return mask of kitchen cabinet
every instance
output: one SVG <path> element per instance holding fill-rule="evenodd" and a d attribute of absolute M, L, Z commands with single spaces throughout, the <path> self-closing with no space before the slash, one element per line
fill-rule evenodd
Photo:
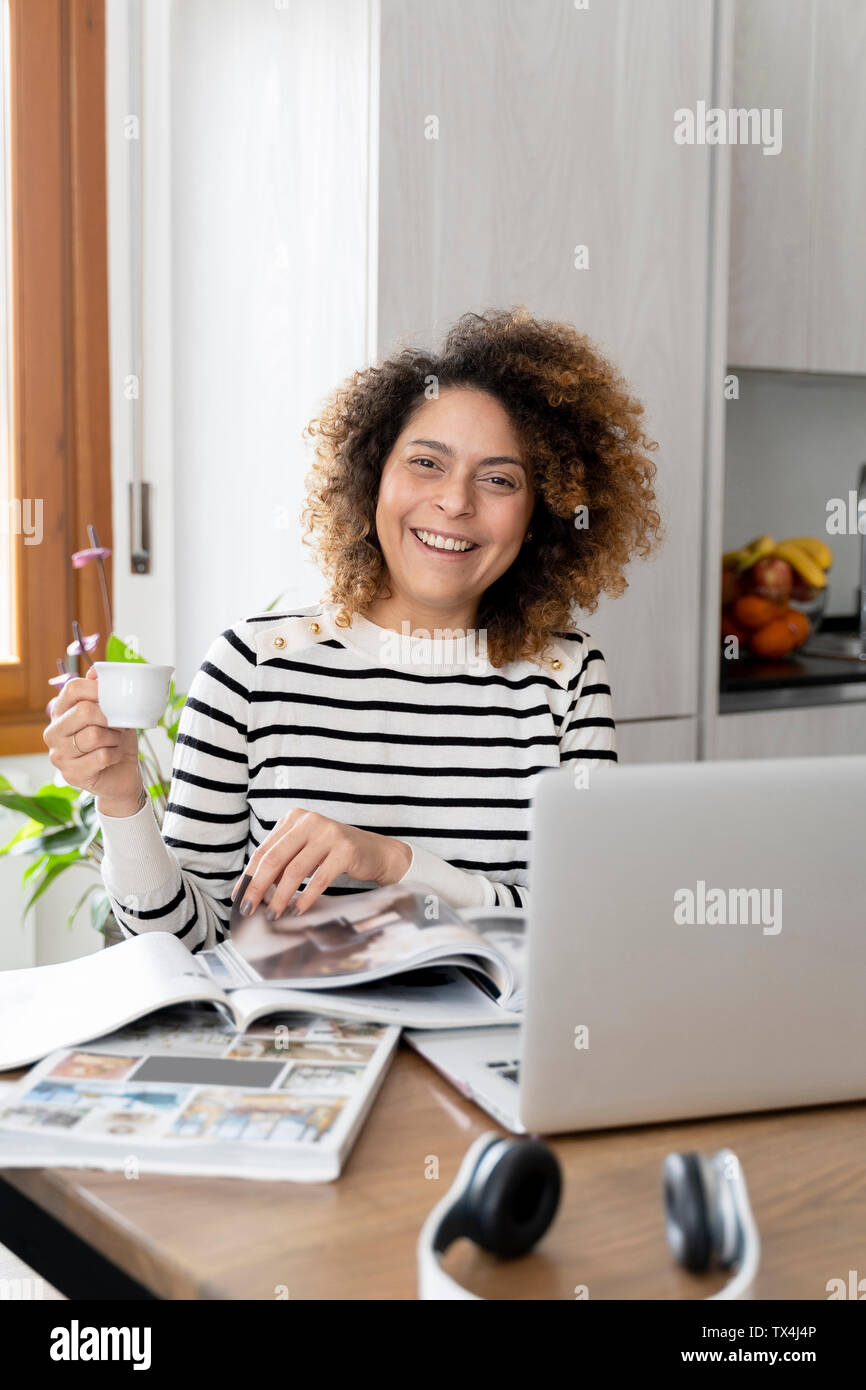
<path fill-rule="evenodd" d="M 866 138 L 866 4 L 859 0 L 816 0 L 816 30 L 814 104 L 815 144 L 809 288 L 809 368 L 815 371 L 866 374 Z"/>
<path fill-rule="evenodd" d="M 824 755 L 866 754 L 866 701 L 849 701 L 836 704 L 720 715 L 712 724 L 712 738 L 705 756 L 718 759 L 792 757 Z"/>
<path fill-rule="evenodd" d="M 622 765 L 692 761 L 697 759 L 697 720 L 685 718 L 616 722 L 616 733 L 618 762 Z"/>
<path fill-rule="evenodd" d="M 581 10 L 570 4 L 381 0 L 377 351 L 387 355 L 405 335 L 437 345 L 443 330 L 464 311 L 525 303 L 533 315 L 570 321 L 611 356 L 647 407 L 646 430 L 658 442 L 656 488 L 667 537 L 651 561 L 632 560 L 623 596 L 602 596 L 596 612 L 577 617 L 608 660 L 617 720 L 694 717 L 698 709 L 699 583 L 701 555 L 711 163 L 718 151 L 675 144 L 674 111 L 713 89 L 714 0 L 613 0 Z M 589 269 L 574 268 L 577 245 L 588 248 Z"/>
<path fill-rule="evenodd" d="M 863 228 L 866 217 L 866 183 L 862 176 L 866 154 L 866 7 L 861 0 L 736 0 L 734 35 L 733 108 L 782 110 L 782 148 L 778 154 L 765 154 L 759 144 L 740 144 L 731 147 L 730 282 L 727 362 L 736 367 L 851 373 L 866 373 L 866 258 L 863 254 Z"/>

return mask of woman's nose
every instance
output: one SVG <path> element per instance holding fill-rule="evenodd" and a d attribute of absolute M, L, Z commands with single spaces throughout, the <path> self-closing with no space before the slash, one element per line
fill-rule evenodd
<path fill-rule="evenodd" d="M 442 510 L 449 515 L 461 515 L 471 510 L 471 485 L 468 480 L 464 482 L 454 479 L 448 479 L 441 484 L 435 500 Z"/>

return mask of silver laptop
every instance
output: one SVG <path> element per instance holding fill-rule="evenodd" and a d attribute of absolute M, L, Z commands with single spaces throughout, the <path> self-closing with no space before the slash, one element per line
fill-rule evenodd
<path fill-rule="evenodd" d="M 526 1007 L 520 1027 L 407 1033 L 415 1048 L 510 1131 L 546 1134 L 866 1098 L 866 755 L 626 766 L 592 769 L 588 786 L 576 786 L 574 767 L 540 774 L 533 801 Z"/>

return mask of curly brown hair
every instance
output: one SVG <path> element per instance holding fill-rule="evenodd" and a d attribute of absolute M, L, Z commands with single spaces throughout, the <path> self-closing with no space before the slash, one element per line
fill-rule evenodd
<path fill-rule="evenodd" d="M 318 565 L 330 584 L 327 599 L 363 616 L 388 575 L 374 520 L 384 462 L 415 409 L 429 399 L 429 388 L 459 386 L 486 391 L 502 404 L 523 447 L 536 492 L 529 539 L 510 566 L 481 596 L 475 626 L 486 631 L 487 657 L 495 668 L 518 659 L 541 660 L 551 637 L 572 627 L 572 609 L 594 612 L 601 591 L 617 596 L 628 586 L 623 570 L 635 552 L 646 558 L 660 538 L 661 518 L 653 508 L 656 465 L 645 455 L 659 446 L 640 430 L 642 407 L 614 366 L 571 323 L 537 320 L 522 304 L 513 309 L 463 314 L 450 329 L 438 355 L 414 346 L 403 347 L 378 364 L 356 372 L 328 397 L 323 410 L 304 427 L 304 436 L 316 439 L 315 461 L 307 479 L 304 543 L 313 545 Z M 576 508 L 588 508 L 589 527 L 576 527 Z"/>

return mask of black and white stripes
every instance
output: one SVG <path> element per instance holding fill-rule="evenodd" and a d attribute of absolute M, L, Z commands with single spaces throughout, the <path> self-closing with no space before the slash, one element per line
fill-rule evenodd
<path fill-rule="evenodd" d="M 617 758 L 611 698 L 603 656 L 581 629 L 562 635 L 545 666 L 522 662 L 496 670 L 483 657 L 455 659 L 447 638 L 412 639 L 399 660 L 393 657 L 392 633 L 356 616 L 348 628 L 335 624 L 336 606 L 324 604 L 291 614 L 264 614 L 236 623 L 215 639 L 195 676 L 180 720 L 167 813 L 160 833 L 150 804 L 127 820 L 100 816 L 105 846 L 103 877 L 119 922 L 128 935 L 154 929 L 174 931 L 195 951 L 224 938 L 232 888 L 249 856 L 284 813 L 297 805 L 410 844 L 414 858 L 404 879 L 424 884 L 455 906 L 527 904 L 528 822 L 534 780 L 541 771 L 568 762 L 615 763 Z M 341 876 L 327 891 L 334 895 L 374 886 Z"/>

